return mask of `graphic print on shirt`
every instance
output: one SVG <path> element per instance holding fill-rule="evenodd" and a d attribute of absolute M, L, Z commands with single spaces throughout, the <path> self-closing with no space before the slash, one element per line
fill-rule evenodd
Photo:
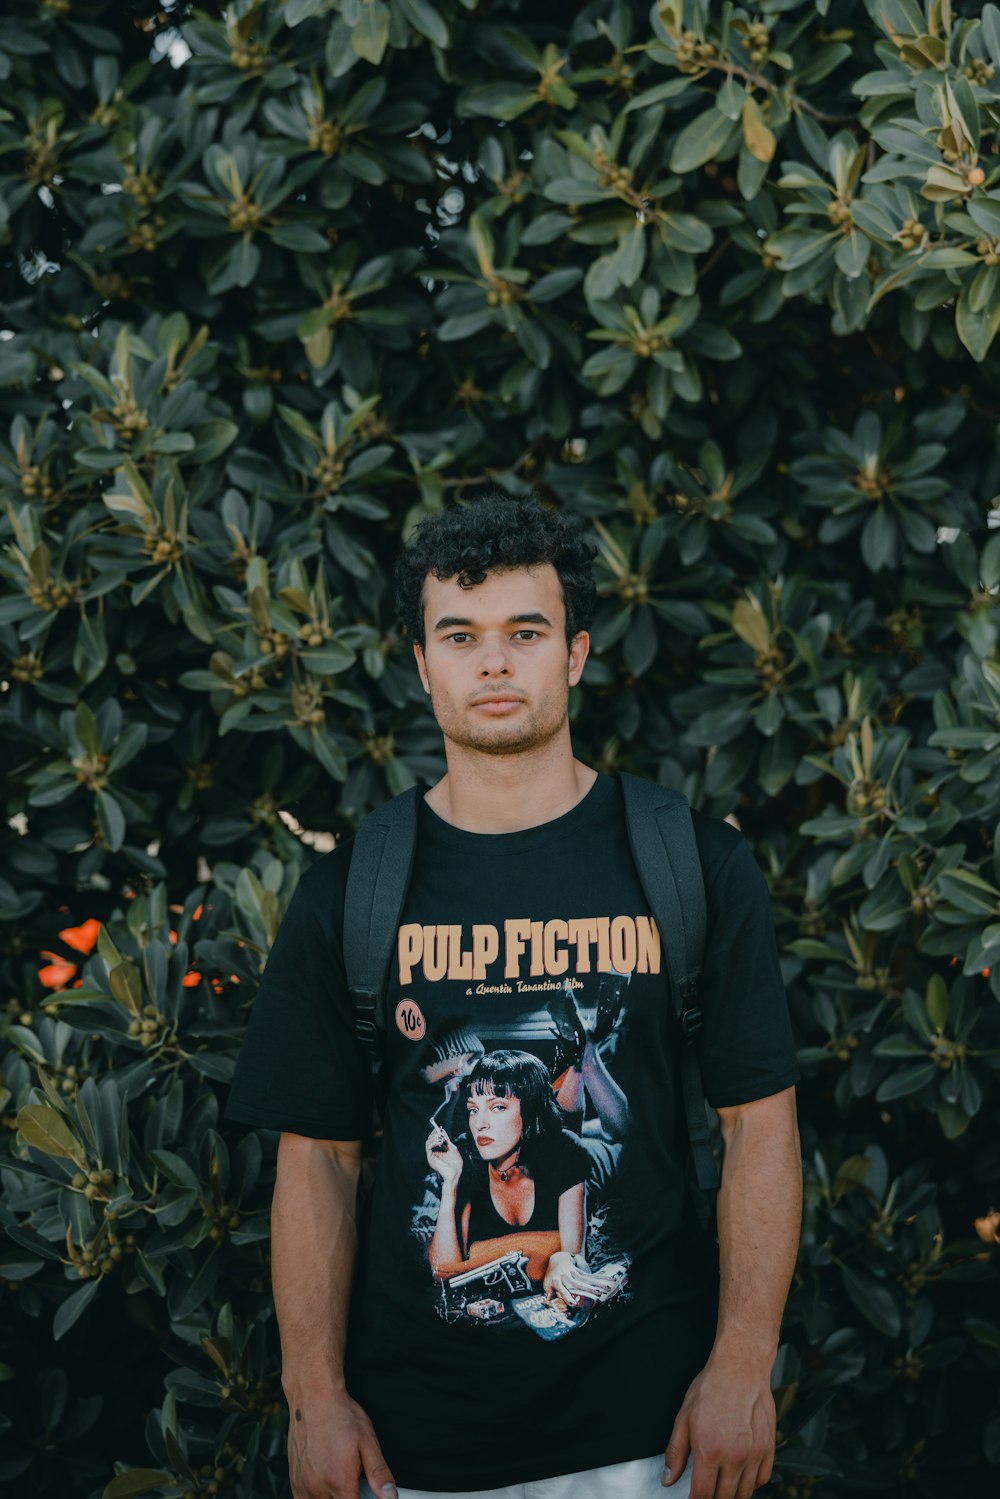
<path fill-rule="evenodd" d="M 528 1329 L 545 1340 L 559 1339 L 628 1295 L 629 1254 L 613 1233 L 616 1176 L 629 1135 L 630 1105 L 617 1075 L 628 1028 L 632 973 L 658 974 L 661 970 L 660 937 L 650 916 L 541 921 L 511 918 L 500 928 L 477 922 L 466 937 L 461 926 L 401 926 L 398 937 L 400 995 L 395 1024 L 402 1035 L 421 1046 L 417 1057 L 429 1100 L 422 1201 L 414 1205 L 412 1220 L 438 1313 L 448 1322 Z M 446 1019 L 436 1030 L 429 1014 L 430 985 L 450 980 Z M 412 992 L 420 984 L 423 1006 Z"/>

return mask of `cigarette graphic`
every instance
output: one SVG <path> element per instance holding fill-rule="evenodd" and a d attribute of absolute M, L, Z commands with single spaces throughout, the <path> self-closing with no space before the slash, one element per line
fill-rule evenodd
<path fill-rule="evenodd" d="M 467 1030 L 455 1030 L 444 1035 L 439 1042 L 433 1044 L 434 1060 L 422 1069 L 422 1075 L 429 1084 L 444 1083 L 444 1097 L 430 1118 L 432 1128 L 438 1125 L 438 1117 L 454 1098 L 462 1081 L 472 1070 L 485 1050 L 479 1038 Z"/>

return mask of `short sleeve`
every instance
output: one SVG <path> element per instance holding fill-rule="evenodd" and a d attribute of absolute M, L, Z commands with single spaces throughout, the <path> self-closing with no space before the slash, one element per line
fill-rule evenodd
<path fill-rule="evenodd" d="M 557 1196 L 574 1186 L 587 1181 L 593 1166 L 593 1161 L 590 1153 L 578 1137 L 571 1131 L 563 1129 L 561 1133 L 561 1138 L 554 1150 L 552 1165 Z"/>
<path fill-rule="evenodd" d="M 740 837 L 718 869 L 707 890 L 708 928 L 701 997 L 703 1026 L 698 1038 L 699 1058 L 707 1100 L 715 1108 L 734 1106 L 772 1095 L 796 1083 L 800 1076 L 780 965 L 768 886 L 748 844 Z"/>
<path fill-rule="evenodd" d="M 325 1139 L 348 1140 L 365 1138 L 370 1132 L 372 1120 L 372 1087 L 370 1063 L 355 1038 L 353 1008 L 348 991 L 341 944 L 344 886 L 348 861 L 345 849 L 324 856 L 302 876 L 285 913 L 266 963 L 241 1050 L 226 1112 L 227 1118 L 250 1125 Z"/>

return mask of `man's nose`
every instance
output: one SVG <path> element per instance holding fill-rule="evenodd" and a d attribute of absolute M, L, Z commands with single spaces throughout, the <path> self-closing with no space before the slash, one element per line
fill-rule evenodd
<path fill-rule="evenodd" d="M 480 675 L 487 676 L 509 674 L 511 669 L 510 662 L 506 646 L 501 642 L 493 642 L 485 646 L 480 665 Z"/>

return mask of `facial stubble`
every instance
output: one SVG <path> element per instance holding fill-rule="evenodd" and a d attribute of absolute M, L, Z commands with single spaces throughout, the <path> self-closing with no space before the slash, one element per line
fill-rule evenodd
<path fill-rule="evenodd" d="M 444 737 L 456 745 L 490 755 L 509 756 L 529 753 L 542 747 L 561 733 L 568 718 L 568 665 L 565 690 L 551 715 L 531 710 L 525 703 L 512 714 L 511 719 L 503 722 L 485 721 L 477 726 L 472 720 L 478 709 L 471 705 L 455 711 L 451 702 L 442 710 L 436 702 L 430 670 L 426 669 L 433 713 Z"/>

